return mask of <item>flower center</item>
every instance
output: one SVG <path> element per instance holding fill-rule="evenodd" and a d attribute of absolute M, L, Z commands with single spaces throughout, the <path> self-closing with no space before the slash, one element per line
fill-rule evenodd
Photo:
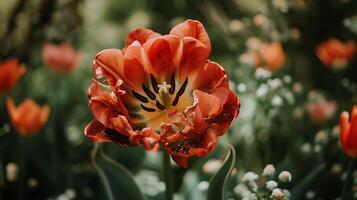
<path fill-rule="evenodd" d="M 142 109 L 148 112 L 153 112 L 161 110 L 164 110 L 177 105 L 181 96 L 184 94 L 186 87 L 188 83 L 187 77 L 181 85 L 180 89 L 175 93 L 175 87 L 176 83 L 174 74 L 172 74 L 169 85 L 165 80 L 159 85 L 153 75 L 150 75 L 151 80 L 151 84 L 152 90 L 143 84 L 142 88 L 145 93 L 145 95 L 140 94 L 132 89 L 132 93 L 135 98 L 141 102 L 140 105 Z"/>
<path fill-rule="evenodd" d="M 188 95 L 182 95 L 185 93 L 188 83 L 188 77 L 181 83 L 177 82 L 175 78 L 175 74 L 172 74 L 169 81 L 165 81 L 158 83 L 154 76 L 150 75 L 150 85 L 144 84 L 142 86 L 142 94 L 133 90 L 132 91 L 132 95 L 138 100 L 143 112 L 139 112 L 145 119 L 141 120 L 148 125 L 154 127 L 159 127 L 160 123 L 165 121 L 166 116 L 165 111 L 171 108 L 174 108 L 181 111 L 182 110 L 192 103 L 192 97 L 188 97 Z M 176 85 L 179 85 L 178 90 L 176 90 Z"/>

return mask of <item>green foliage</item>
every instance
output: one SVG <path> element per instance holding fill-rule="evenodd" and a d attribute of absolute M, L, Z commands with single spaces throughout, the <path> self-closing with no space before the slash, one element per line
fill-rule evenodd
<path fill-rule="evenodd" d="M 226 189 L 224 188 L 228 178 L 230 177 L 231 173 L 234 168 L 236 161 L 236 155 L 234 147 L 230 145 L 229 148 L 228 152 L 225 159 L 222 164 L 221 168 L 214 174 L 209 183 L 207 198 L 209 200 L 221 200 L 225 199 L 224 190 Z"/>

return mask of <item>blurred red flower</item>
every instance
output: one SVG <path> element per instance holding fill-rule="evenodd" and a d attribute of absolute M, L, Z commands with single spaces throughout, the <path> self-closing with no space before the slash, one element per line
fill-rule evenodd
<path fill-rule="evenodd" d="M 12 99 L 8 98 L 6 102 L 7 107 L 11 123 L 20 134 L 25 136 L 28 135 L 34 135 L 38 133 L 40 129 L 44 126 L 48 119 L 49 114 L 50 110 L 47 104 L 41 107 L 34 102 L 34 101 L 30 99 L 26 99 L 16 108 L 14 103 Z"/>
<path fill-rule="evenodd" d="M 357 158 L 357 105 L 355 105 L 354 107 L 353 105 L 350 121 L 349 120 L 349 113 L 347 112 L 342 112 L 340 118 L 340 141 L 342 145 L 342 147 L 346 154 L 350 156 L 350 157 Z"/>
<path fill-rule="evenodd" d="M 249 50 L 247 54 L 243 55 L 245 56 L 249 56 L 253 63 L 255 67 L 264 67 L 271 71 L 276 71 L 280 70 L 283 66 L 285 62 L 285 53 L 280 43 L 281 42 L 277 42 L 267 43 L 263 42 L 259 39 L 255 38 L 251 38 L 247 40 Z"/>
<path fill-rule="evenodd" d="M 15 85 L 19 78 L 26 72 L 26 68 L 15 59 L 10 59 L 2 62 L 0 62 L 0 92 L 2 93 L 6 93 L 12 89 Z"/>
<path fill-rule="evenodd" d="M 209 37 L 202 24 L 194 20 L 188 20 L 172 28 L 168 35 L 161 35 L 150 30 L 142 28 L 137 29 L 129 33 L 124 50 L 110 49 L 104 50 L 97 54 L 93 67 L 95 77 L 99 79 L 105 77 L 104 82 L 93 81 L 88 91 L 89 101 L 89 106 L 95 118 L 85 129 L 85 135 L 93 142 L 114 142 L 122 146 L 137 145 L 141 144 L 149 150 L 158 150 L 160 142 L 171 155 L 174 161 L 183 167 L 188 167 L 188 158 L 192 156 L 204 156 L 215 148 L 219 136 L 223 135 L 230 125 L 232 120 L 236 118 L 239 112 L 239 99 L 233 92 L 229 90 L 228 79 L 222 67 L 216 63 L 208 60 L 211 49 Z M 106 80 L 108 84 L 104 84 Z"/>
<path fill-rule="evenodd" d="M 325 66 L 334 68 L 336 69 L 345 68 L 351 59 L 353 58 L 356 51 L 356 46 L 355 42 L 351 41 L 346 42 L 344 43 L 335 38 L 330 38 L 330 39 L 322 43 L 317 47 L 316 52 L 316 53 L 318 57 Z"/>
<path fill-rule="evenodd" d="M 307 108 L 308 113 L 309 117 L 313 122 L 317 124 L 321 124 L 325 122 L 329 119 L 335 114 L 337 107 L 337 103 L 334 101 L 328 101 L 325 99 L 320 99 L 319 101 L 313 102 L 308 103 Z"/>
<path fill-rule="evenodd" d="M 67 43 L 58 44 L 46 43 L 43 45 L 42 52 L 42 58 L 45 65 L 55 72 L 60 73 L 68 73 L 75 69 L 78 65 L 79 62 L 81 58 L 81 55 L 75 51 L 71 44 Z"/>

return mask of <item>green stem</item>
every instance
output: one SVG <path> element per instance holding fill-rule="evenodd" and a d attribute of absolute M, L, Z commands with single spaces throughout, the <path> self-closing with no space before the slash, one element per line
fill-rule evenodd
<path fill-rule="evenodd" d="M 97 165 L 96 158 L 97 154 L 101 146 L 101 144 L 100 143 L 96 143 L 94 148 L 91 152 L 90 155 L 92 163 L 94 167 L 97 171 L 105 190 L 105 192 L 109 200 L 114 200 L 114 197 L 111 189 L 110 186 L 108 179 L 105 174 L 104 172 L 98 164 Z"/>
<path fill-rule="evenodd" d="M 347 200 L 349 199 L 349 195 L 348 191 L 349 191 L 348 189 L 350 185 L 349 182 L 350 184 L 350 178 L 352 174 L 354 166 L 354 159 L 351 158 L 349 162 L 347 172 L 345 181 L 343 186 L 343 190 L 341 196 L 342 200 Z"/>
<path fill-rule="evenodd" d="M 169 154 L 166 153 L 166 151 L 163 151 L 163 161 L 162 165 L 163 169 L 163 173 L 166 186 L 165 199 L 168 200 L 172 200 L 173 198 L 173 192 L 172 177 L 171 166 L 170 162 L 170 158 Z"/>

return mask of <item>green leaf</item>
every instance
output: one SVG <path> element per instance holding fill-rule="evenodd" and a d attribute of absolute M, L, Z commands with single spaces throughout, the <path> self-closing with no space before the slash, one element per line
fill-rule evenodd
<path fill-rule="evenodd" d="M 211 179 L 210 182 L 208 190 L 207 199 L 210 200 L 223 200 L 224 198 L 224 188 L 225 184 L 231 173 L 234 167 L 236 160 L 236 155 L 235 150 L 230 144 L 229 149 L 229 150 L 225 159 L 221 167 Z"/>
<path fill-rule="evenodd" d="M 139 200 L 147 200 L 143 194 L 136 183 L 130 171 L 120 164 L 105 154 L 101 148 L 100 149 L 100 144 L 96 144 L 95 148 L 91 153 L 91 157 L 93 165 L 96 169 L 103 185 L 108 200 L 118 200 L 122 199 Z"/>
<path fill-rule="evenodd" d="M 321 174 L 325 169 L 327 165 L 324 163 L 322 163 L 313 170 L 292 190 L 292 198 L 290 199 L 295 200 L 302 199 L 306 191 Z"/>

